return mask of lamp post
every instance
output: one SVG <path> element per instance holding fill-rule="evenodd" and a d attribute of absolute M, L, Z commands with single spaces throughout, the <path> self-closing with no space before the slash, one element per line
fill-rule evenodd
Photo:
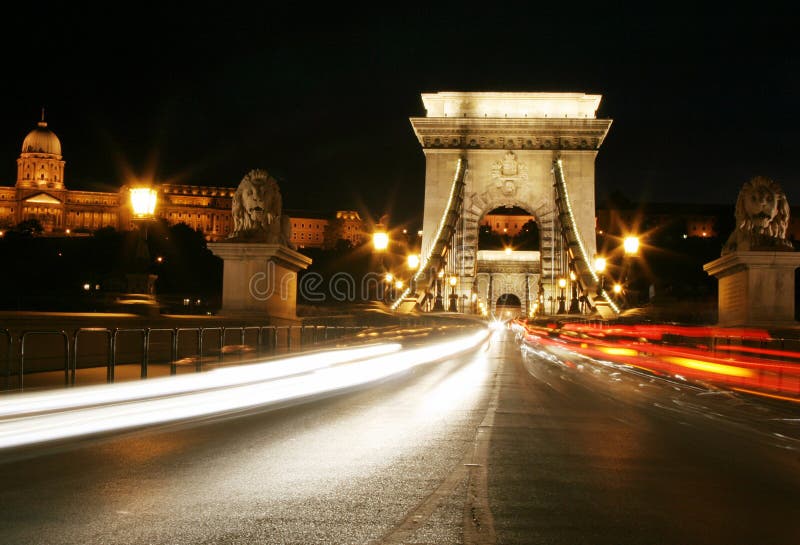
<path fill-rule="evenodd" d="M 155 282 L 157 275 L 149 274 L 150 256 L 147 241 L 147 233 L 148 223 L 154 219 L 157 200 L 157 191 L 149 186 L 138 186 L 130 188 L 129 194 L 133 214 L 132 218 L 134 223 L 138 225 L 138 233 L 134 258 L 134 272 L 127 274 L 128 288 L 129 293 L 155 295 Z"/>
<path fill-rule="evenodd" d="M 636 258 L 639 254 L 640 242 L 639 237 L 632 235 L 625 237 L 623 242 L 624 256 L 624 264 L 623 281 L 626 286 L 628 286 L 629 290 L 633 289 L 633 291 L 627 294 L 634 299 L 638 299 L 635 294 L 637 293 L 636 289 L 631 287 L 634 283 Z M 632 301 L 634 304 L 639 301 Z"/>
<path fill-rule="evenodd" d="M 420 258 L 418 254 L 409 254 L 407 257 L 407 265 L 410 272 L 409 289 L 412 296 L 416 296 L 416 272 L 420 265 Z"/>
<path fill-rule="evenodd" d="M 386 271 L 385 260 L 385 254 L 389 244 L 389 236 L 385 228 L 382 224 L 377 224 L 372 236 L 372 242 L 374 251 L 380 256 L 380 273 L 387 275 L 387 286 L 391 291 L 391 275 Z M 385 293 L 379 298 L 385 301 L 387 294 Z"/>
<path fill-rule="evenodd" d="M 442 283 L 444 275 L 444 269 L 438 271 L 435 285 L 436 289 L 436 294 L 434 304 L 433 311 L 444 311 L 442 292 L 443 287 Z"/>
<path fill-rule="evenodd" d="M 570 271 L 571 293 L 571 300 L 570 304 L 569 313 L 580 313 L 580 307 L 577 292 L 577 277 L 574 271 Z"/>
<path fill-rule="evenodd" d="M 599 275 L 599 281 L 597 289 L 597 295 L 599 295 L 603 292 L 604 288 L 604 272 L 606 268 L 606 258 L 599 256 L 595 258 L 594 264 L 594 268 L 595 272 Z"/>
<path fill-rule="evenodd" d="M 449 306 L 448 311 L 453 312 L 458 312 L 457 303 L 457 296 L 455 292 L 455 287 L 458 281 L 456 276 L 451 276 L 449 279 L 449 283 L 451 287 L 450 303 Z"/>
<path fill-rule="evenodd" d="M 565 278 L 559 278 L 558 283 L 560 290 L 559 300 L 558 313 L 561 314 L 566 313 L 565 302 L 565 288 L 567 283 Z"/>

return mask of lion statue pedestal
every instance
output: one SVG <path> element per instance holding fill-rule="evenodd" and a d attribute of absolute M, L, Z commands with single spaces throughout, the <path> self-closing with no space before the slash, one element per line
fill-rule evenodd
<path fill-rule="evenodd" d="M 216 242 L 208 244 L 209 249 L 224 261 L 223 274 L 222 313 L 229 315 L 258 315 L 292 321 L 297 320 L 296 312 L 297 272 L 306 268 L 311 264 L 311 259 L 282 245 L 261 243 Z"/>
<path fill-rule="evenodd" d="M 746 326 L 781 327 L 797 325 L 795 302 L 795 271 L 800 265 L 800 252 L 795 252 L 791 242 L 786 237 L 789 220 L 789 206 L 784 193 L 776 183 L 766 178 L 756 177 L 744 184 L 737 201 L 735 215 L 736 227 L 723 248 L 721 257 L 704 265 L 704 270 L 718 279 L 718 324 L 722 326 Z"/>
<path fill-rule="evenodd" d="M 262 316 L 296 322 L 297 271 L 306 269 L 312 262 L 310 258 L 296 251 L 292 244 L 289 217 L 282 215 L 282 199 L 277 183 L 265 170 L 253 170 L 244 177 L 234 195 L 232 209 L 234 231 L 225 242 L 208 243 L 208 248 L 217 256 L 223 259 L 222 314 L 233 315 Z"/>

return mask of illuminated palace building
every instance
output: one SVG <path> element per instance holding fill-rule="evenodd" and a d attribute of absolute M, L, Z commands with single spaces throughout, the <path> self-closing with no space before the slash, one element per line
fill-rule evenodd
<path fill-rule="evenodd" d="M 23 140 L 21 153 L 17 161 L 17 179 L 14 187 L 0 187 L 0 232 L 28 220 L 38 220 L 45 235 L 54 236 L 76 235 L 92 232 L 105 226 L 125 231 L 133 227 L 128 187 L 124 186 L 116 193 L 68 190 L 65 185 L 65 167 L 60 140 L 43 119 Z M 158 188 L 159 193 L 156 215 L 171 224 L 183 223 L 202 232 L 209 241 L 225 239 L 232 230 L 231 206 L 235 187 L 213 187 L 167 184 L 161 184 Z M 292 241 L 299 247 L 322 247 L 326 245 L 325 236 L 329 220 L 316 214 L 294 214 L 288 211 L 293 228 Z M 357 212 L 339 211 L 336 218 L 348 218 L 344 235 L 355 244 L 362 239 L 363 225 Z"/>

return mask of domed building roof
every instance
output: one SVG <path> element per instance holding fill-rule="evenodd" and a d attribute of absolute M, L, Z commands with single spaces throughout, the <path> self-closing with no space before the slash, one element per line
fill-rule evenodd
<path fill-rule="evenodd" d="M 61 144 L 59 139 L 52 131 L 47 128 L 47 124 L 44 120 L 37 122 L 37 127 L 28 134 L 25 138 L 22 145 L 22 153 L 45 153 L 61 156 Z"/>

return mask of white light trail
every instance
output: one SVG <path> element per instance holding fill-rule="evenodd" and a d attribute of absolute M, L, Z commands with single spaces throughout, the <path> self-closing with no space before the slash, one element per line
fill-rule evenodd
<path fill-rule="evenodd" d="M 0 448 L 14 447 L 93 434 L 134 428 L 242 410 L 255 407 L 283 404 L 312 396 L 333 393 L 379 381 L 407 371 L 416 366 L 441 360 L 473 349 L 488 340 L 489 330 L 483 330 L 477 333 L 420 347 L 397 351 L 396 345 L 384 345 L 384 354 L 375 347 L 369 347 L 375 352 L 368 356 L 358 350 L 315 354 L 282 360 L 288 368 L 290 360 L 301 366 L 304 361 L 308 364 L 303 368 L 284 369 L 285 373 L 263 372 L 256 379 L 248 372 L 253 366 L 225 369 L 226 373 L 211 372 L 203 374 L 212 380 L 212 375 L 223 378 L 227 375 L 242 375 L 243 383 L 237 384 L 232 380 L 225 381 L 225 386 L 214 385 L 213 390 L 205 381 L 200 391 L 184 388 L 164 394 L 165 389 L 160 384 L 148 398 L 130 399 L 122 404 L 118 401 L 90 401 L 87 406 L 79 407 L 73 402 L 69 410 L 0 419 Z M 332 354 L 339 356 L 337 364 L 312 365 L 308 358 L 323 358 Z M 350 360 L 346 359 L 341 352 L 350 352 Z M 173 377 L 162 381 L 172 381 L 183 377 Z M 146 385 L 151 380 L 137 384 Z"/>
<path fill-rule="evenodd" d="M 14 394 L 0 400 L 0 418 L 40 412 L 66 410 L 110 403 L 120 403 L 161 396 L 174 395 L 268 380 L 311 371 L 325 367 L 361 358 L 367 358 L 398 351 L 402 346 L 397 343 L 385 343 L 350 349 L 343 349 L 311 353 L 277 360 L 217 369 L 205 373 L 149 379 L 135 382 L 82 387 L 63 391 Z"/>

